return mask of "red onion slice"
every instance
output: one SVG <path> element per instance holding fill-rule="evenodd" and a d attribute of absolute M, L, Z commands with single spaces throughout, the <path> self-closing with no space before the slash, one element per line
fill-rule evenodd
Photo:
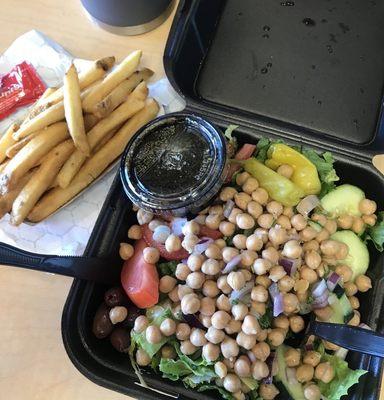
<path fill-rule="evenodd" d="M 339 282 L 341 278 L 337 273 L 333 272 L 329 275 L 329 276 L 326 283 L 328 288 L 332 293 L 333 291 Z"/>
<path fill-rule="evenodd" d="M 283 313 L 284 308 L 283 303 L 283 297 L 281 293 L 280 293 L 274 298 L 273 303 L 273 316 L 276 317 Z"/>
<path fill-rule="evenodd" d="M 312 293 L 315 298 L 317 298 L 323 295 L 323 293 L 327 291 L 327 287 L 326 283 L 324 279 L 321 280 L 314 285 L 312 289 Z"/>
<path fill-rule="evenodd" d="M 231 259 L 226 265 L 224 269 L 222 270 L 222 274 L 226 274 L 234 270 L 237 265 L 241 263 L 242 258 L 241 254 L 239 254 Z"/>
<path fill-rule="evenodd" d="M 265 361 L 269 369 L 269 375 L 261 381 L 265 384 L 271 384 L 273 380 L 273 365 L 275 361 L 276 355 L 276 353 L 275 352 L 271 352 L 266 361 Z"/>
<path fill-rule="evenodd" d="M 186 224 L 187 220 L 187 218 L 179 218 L 177 217 L 172 219 L 171 226 L 172 233 L 177 236 L 181 236 L 183 235 L 182 230 L 183 226 Z"/>
<path fill-rule="evenodd" d="M 200 254 L 201 254 L 206 251 L 209 245 L 214 242 L 214 240 L 210 238 L 206 237 L 204 237 L 195 245 L 193 253 Z"/>
<path fill-rule="evenodd" d="M 254 282 L 252 281 L 248 282 L 247 282 L 243 288 L 237 291 L 236 290 L 232 291 L 229 297 L 230 302 L 232 303 L 236 301 L 241 301 L 246 295 L 250 293 L 254 285 Z"/>
<path fill-rule="evenodd" d="M 223 211 L 224 218 L 225 216 L 227 219 L 230 215 L 235 205 L 234 201 L 230 199 L 225 203 L 225 205 Z"/>
<path fill-rule="evenodd" d="M 278 287 L 279 286 L 275 283 L 273 283 L 269 286 L 268 291 L 269 289 L 269 293 L 272 299 L 273 299 L 280 293 Z"/>
<path fill-rule="evenodd" d="M 363 329 L 371 330 L 373 329 L 364 323 L 360 323 L 359 326 L 359 327 Z"/>
<path fill-rule="evenodd" d="M 281 258 L 279 261 L 279 265 L 283 267 L 286 273 L 292 277 L 296 272 L 298 267 L 300 266 L 301 262 L 299 259 L 293 259 L 285 258 Z"/>
<path fill-rule="evenodd" d="M 257 359 L 256 358 L 256 357 L 252 351 L 248 351 L 247 353 L 248 357 L 253 364 L 254 361 L 255 363 Z"/>
<path fill-rule="evenodd" d="M 320 202 L 319 198 L 315 195 L 308 195 L 300 201 L 296 208 L 298 212 L 304 216 L 308 216 L 308 214 L 320 204 Z"/>

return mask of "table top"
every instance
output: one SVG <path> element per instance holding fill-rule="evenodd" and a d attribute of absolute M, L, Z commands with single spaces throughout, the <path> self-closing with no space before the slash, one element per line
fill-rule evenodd
<path fill-rule="evenodd" d="M 0 393 L 13 400 L 81 400 L 85 399 L 102 400 L 125 400 L 129 397 L 105 389 L 91 382 L 76 370 L 69 359 L 62 344 L 61 333 L 61 312 L 73 279 L 32 271 L 0 266 L 0 302 L 2 309 L 0 316 Z M 164 75 L 162 56 L 172 17 L 157 29 L 144 35 L 131 37 L 117 36 L 102 30 L 89 21 L 81 7 L 80 0 L 68 0 L 64 2 L 57 0 L 2 0 L 0 18 L 0 52 L 4 51 L 17 37 L 31 29 L 36 29 L 48 35 L 77 57 L 88 59 L 94 59 L 113 54 L 120 60 L 131 51 L 139 48 L 143 50 L 143 64 L 156 72 L 155 79 Z M 384 399 L 383 392 L 380 398 Z"/>
<path fill-rule="evenodd" d="M 101 400 L 126 400 L 128 397 L 101 387 L 88 380 L 73 365 L 66 354 L 61 337 L 61 312 L 73 279 L 32 271 L 0 266 L 0 302 L 1 306 L 0 321 L 0 399 L 4 393 L 9 400 L 82 400 L 86 399 Z M 134 36 L 119 36 L 103 31 L 87 19 L 79 0 L 32 0 L 2 0 L 0 18 L 0 53 L 7 49 L 18 36 L 32 29 L 36 29 L 44 33 L 60 44 L 76 57 L 87 59 L 95 59 L 113 54 L 119 61 L 134 49 L 143 49 L 143 64 L 156 72 L 155 79 L 164 76 L 162 56 L 172 17 L 157 29 L 144 35 Z"/>

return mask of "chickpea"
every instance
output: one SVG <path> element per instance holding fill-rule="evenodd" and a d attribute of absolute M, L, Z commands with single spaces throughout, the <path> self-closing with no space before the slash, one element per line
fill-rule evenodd
<path fill-rule="evenodd" d="M 229 299 L 226 295 L 222 294 L 216 299 L 216 305 L 218 309 L 223 311 L 230 312 L 231 310 L 231 305 Z"/>
<path fill-rule="evenodd" d="M 232 240 L 234 246 L 238 249 L 244 249 L 246 248 L 246 244 L 247 238 L 245 235 L 242 234 L 238 234 L 234 236 Z"/>
<path fill-rule="evenodd" d="M 194 314 L 199 311 L 201 302 L 200 301 L 196 294 L 186 294 L 181 300 L 181 308 L 183 313 L 186 314 Z"/>
<path fill-rule="evenodd" d="M 158 225 L 154 230 L 153 235 L 153 240 L 157 241 L 156 242 L 164 244 L 166 240 L 171 233 L 171 231 L 169 227 L 167 225 L 161 224 L 162 225 Z"/>
<path fill-rule="evenodd" d="M 257 360 L 253 363 L 252 368 L 252 374 L 253 378 L 259 381 L 265 378 L 269 375 L 269 370 L 268 366 L 265 362 L 258 360 Z"/>
<path fill-rule="evenodd" d="M 324 228 L 316 235 L 316 236 L 315 240 L 319 243 L 320 243 L 324 240 L 328 240 L 330 236 L 329 232 Z"/>
<path fill-rule="evenodd" d="M 273 267 L 272 267 L 269 272 L 269 277 L 273 282 L 277 282 L 286 275 L 286 272 L 282 266 L 277 265 Z"/>
<path fill-rule="evenodd" d="M 236 228 L 235 224 L 232 223 L 227 221 L 222 221 L 219 226 L 219 229 L 221 233 L 225 236 L 232 236 L 234 233 Z"/>
<path fill-rule="evenodd" d="M 294 228 L 298 231 L 301 231 L 307 227 L 307 221 L 305 217 L 303 215 L 299 214 L 296 214 L 292 216 L 290 221 L 293 228 Z"/>
<path fill-rule="evenodd" d="M 128 233 L 128 238 L 134 240 L 138 240 L 142 238 L 142 231 L 140 226 L 138 225 L 133 225 L 129 228 Z"/>
<path fill-rule="evenodd" d="M 153 218 L 153 214 L 142 209 L 138 209 L 136 217 L 139 224 L 140 225 L 148 224 Z"/>
<path fill-rule="evenodd" d="M 290 329 L 289 328 L 289 320 L 287 316 L 283 315 L 279 315 L 279 316 L 274 318 L 272 323 L 274 328 L 280 328 L 286 330 Z"/>
<path fill-rule="evenodd" d="M 215 313 L 216 309 L 215 299 L 208 297 L 203 297 L 200 302 L 200 311 L 199 309 L 200 314 L 208 316 L 212 316 Z"/>
<path fill-rule="evenodd" d="M 316 282 L 318 278 L 317 277 L 316 271 L 313 270 L 308 267 L 305 266 L 301 268 L 300 273 L 302 280 L 308 281 L 309 284 L 315 283 Z"/>
<path fill-rule="evenodd" d="M 361 320 L 360 319 L 360 313 L 356 310 L 352 311 L 354 312 L 354 316 L 352 318 L 348 323 L 348 325 L 354 326 L 358 326 L 359 325 Z"/>
<path fill-rule="evenodd" d="M 281 164 L 276 171 L 279 174 L 289 179 L 292 177 L 294 170 L 292 166 L 287 164 Z"/>
<path fill-rule="evenodd" d="M 308 382 L 312 380 L 314 375 L 314 369 L 311 365 L 305 364 L 301 364 L 296 370 L 296 379 L 301 383 Z"/>
<path fill-rule="evenodd" d="M 321 396 L 321 394 L 320 390 L 318 386 L 312 383 L 304 387 L 304 396 L 306 400 L 320 400 Z"/>
<path fill-rule="evenodd" d="M 175 286 L 177 281 L 176 280 L 176 279 L 171 276 L 166 275 L 161 278 L 159 282 L 159 289 L 161 293 L 169 293 Z"/>
<path fill-rule="evenodd" d="M 231 393 L 235 393 L 241 390 L 241 381 L 237 375 L 230 373 L 226 375 L 223 381 L 224 389 Z"/>
<path fill-rule="evenodd" d="M 266 312 L 266 303 L 259 302 L 255 301 L 252 301 L 251 304 L 251 312 L 253 313 L 257 313 L 255 314 L 261 316 L 264 315 Z"/>
<path fill-rule="evenodd" d="M 313 351 L 309 351 L 304 354 L 303 361 L 305 364 L 310 365 L 313 367 L 315 367 L 320 363 L 321 359 L 321 355 L 319 352 Z"/>
<path fill-rule="evenodd" d="M 266 302 L 268 299 L 268 291 L 263 287 L 264 286 L 258 285 L 254 287 L 253 286 L 251 293 L 251 299 L 258 302 Z"/>
<path fill-rule="evenodd" d="M 245 183 L 247 179 L 251 177 L 251 176 L 248 172 L 244 171 L 236 175 L 236 184 L 240 186 L 241 186 Z"/>
<path fill-rule="evenodd" d="M 216 244 L 212 243 L 210 243 L 205 252 L 205 256 L 208 258 L 219 260 L 221 260 L 222 259 L 222 255 L 221 250 Z"/>
<path fill-rule="evenodd" d="M 266 275 L 258 275 L 257 277 L 256 275 L 255 283 L 264 287 L 267 289 L 269 288 L 269 287 L 272 283 L 271 279 Z"/>
<path fill-rule="evenodd" d="M 180 300 L 178 292 L 179 292 L 178 287 L 176 287 L 168 293 L 168 296 L 171 301 L 175 303 L 179 302 Z"/>
<path fill-rule="evenodd" d="M 225 335 L 224 331 L 211 326 L 212 327 L 209 327 L 205 335 L 205 338 L 210 342 L 214 344 L 216 344 L 220 343 L 224 340 L 225 336 Z"/>
<path fill-rule="evenodd" d="M 182 247 L 186 250 L 191 254 L 193 252 L 195 245 L 199 242 L 199 238 L 196 235 L 190 234 L 187 235 L 186 234 L 182 242 Z"/>
<path fill-rule="evenodd" d="M 205 224 L 208 228 L 216 230 L 218 229 L 221 221 L 221 216 L 216 214 L 210 214 L 206 216 Z"/>
<path fill-rule="evenodd" d="M 315 240 L 310 240 L 312 241 L 305 242 L 303 245 L 303 251 L 305 252 L 313 250 L 314 251 L 318 251 L 320 247 L 319 242 L 318 242 Z"/>
<path fill-rule="evenodd" d="M 164 230 L 164 235 L 166 232 L 167 236 L 170 232 L 169 228 L 166 226 L 164 221 L 158 219 L 154 219 L 150 221 L 148 225 L 148 228 L 153 232 L 155 231 L 157 227 L 162 226 L 161 230 L 159 231 Z M 166 239 L 166 236 L 165 237 Z"/>
<path fill-rule="evenodd" d="M 325 263 L 321 263 L 319 267 L 318 267 L 316 271 L 319 277 L 322 278 L 323 278 L 328 268 L 328 266 L 326 270 L 326 265 Z"/>
<path fill-rule="evenodd" d="M 301 352 L 298 350 L 293 348 L 289 348 L 286 352 L 284 356 L 286 364 L 289 367 L 295 367 L 300 365 L 301 357 Z"/>
<path fill-rule="evenodd" d="M 328 383 L 334 378 L 335 374 L 334 370 L 332 366 L 329 362 L 325 362 L 318 364 L 315 370 L 315 378 L 325 383 Z"/>
<path fill-rule="evenodd" d="M 204 273 L 197 271 L 199 272 L 193 272 L 189 274 L 186 280 L 186 285 L 193 289 L 198 289 L 202 288 L 202 286 L 205 280 L 205 276 Z"/>
<path fill-rule="evenodd" d="M 224 358 L 223 361 L 223 362 L 227 367 L 230 373 L 231 372 L 232 372 L 234 368 L 235 358 L 236 357 L 230 357 L 229 359 Z"/>
<path fill-rule="evenodd" d="M 193 271 L 199 271 L 205 259 L 203 255 L 194 253 L 190 255 L 187 260 L 187 264 L 190 270 Z"/>
<path fill-rule="evenodd" d="M 245 267 L 251 267 L 258 256 L 256 252 L 251 250 L 243 250 L 241 254 L 241 265 Z"/>
<path fill-rule="evenodd" d="M 365 227 L 364 221 L 360 218 L 356 218 L 358 217 L 354 218 L 352 226 L 352 231 L 356 233 L 356 234 L 360 234 L 364 231 Z"/>
<path fill-rule="evenodd" d="M 251 200 L 247 205 L 247 212 L 255 219 L 257 219 L 263 212 L 263 208 L 257 201 Z"/>
<path fill-rule="evenodd" d="M 180 350 L 183 354 L 188 355 L 190 355 L 196 352 L 197 351 L 197 347 L 192 344 L 190 340 L 180 341 Z"/>
<path fill-rule="evenodd" d="M 217 281 L 217 287 L 225 294 L 229 294 L 232 290 L 232 288 L 228 285 L 227 278 L 228 275 L 223 275 L 219 277 Z"/>
<path fill-rule="evenodd" d="M 188 339 L 190 335 L 191 330 L 188 324 L 184 323 L 178 323 L 176 329 L 176 337 L 179 341 L 183 341 Z"/>
<path fill-rule="evenodd" d="M 359 211 L 364 215 L 370 215 L 375 213 L 377 209 L 377 207 L 376 202 L 368 199 L 364 199 L 360 201 L 359 206 Z"/>
<path fill-rule="evenodd" d="M 180 301 L 185 295 L 190 294 L 195 294 L 193 290 L 193 289 L 186 285 L 179 285 L 177 286 L 178 290 L 178 297 Z"/>
<path fill-rule="evenodd" d="M 244 333 L 248 335 L 256 335 L 260 330 L 261 329 L 258 321 L 256 317 L 250 314 L 246 316 L 245 317 L 241 328 Z"/>
<path fill-rule="evenodd" d="M 234 371 L 238 377 L 249 377 L 251 374 L 251 367 L 249 359 L 245 356 L 241 356 L 241 357 L 237 359 L 234 365 Z"/>
<path fill-rule="evenodd" d="M 198 223 L 200 225 L 205 225 L 206 217 L 206 215 L 201 214 L 197 215 L 194 219 L 194 221 Z"/>
<path fill-rule="evenodd" d="M 285 313 L 289 313 L 296 312 L 299 306 L 299 301 L 296 295 L 292 293 L 286 293 L 284 294 L 283 295 L 283 305 L 284 311 Z"/>
<path fill-rule="evenodd" d="M 121 259 L 126 260 L 130 259 L 133 255 L 134 253 L 134 249 L 132 245 L 127 243 L 120 243 L 119 254 Z"/>
<path fill-rule="evenodd" d="M 239 347 L 236 341 L 230 337 L 226 337 L 221 343 L 220 347 L 221 349 L 222 354 L 224 358 L 237 357 L 239 353 Z"/>
<path fill-rule="evenodd" d="M 349 299 L 352 309 L 358 309 L 360 307 L 360 303 L 357 297 L 353 296 L 352 296 L 350 297 L 349 298 Z"/>
<path fill-rule="evenodd" d="M 121 322 L 125 320 L 128 314 L 128 311 L 126 307 L 122 306 L 114 306 L 109 312 L 109 316 L 110 320 L 114 325 Z"/>
<path fill-rule="evenodd" d="M 315 309 L 314 312 L 317 318 L 321 321 L 329 321 L 330 317 L 332 316 L 333 312 L 332 308 L 330 306 L 326 306 L 326 307 Z"/>
<path fill-rule="evenodd" d="M 209 328 L 212 326 L 211 321 L 211 316 L 208 316 L 201 314 L 199 315 L 199 319 L 204 327 L 208 329 Z"/>
<path fill-rule="evenodd" d="M 235 290 L 239 290 L 244 287 L 245 283 L 244 275 L 241 272 L 237 271 L 233 271 L 229 273 L 227 277 L 227 282 L 232 289 Z"/>
<path fill-rule="evenodd" d="M 293 288 L 295 284 L 295 279 L 294 279 L 288 275 L 284 275 L 278 282 L 278 287 L 281 293 L 286 293 L 293 289 Z"/>
<path fill-rule="evenodd" d="M 190 342 L 196 347 L 200 347 L 204 346 L 207 342 L 207 340 L 205 337 L 205 333 L 202 329 L 194 328 L 191 331 L 190 338 Z"/>
<path fill-rule="evenodd" d="M 283 215 L 281 215 L 277 218 L 276 223 L 276 224 L 287 230 L 292 228 L 292 226 L 290 220 L 287 216 Z"/>
<path fill-rule="evenodd" d="M 179 237 L 173 234 L 169 235 L 165 242 L 165 247 L 167 251 L 171 253 L 174 252 L 179 251 L 181 248 L 181 241 Z"/>
<path fill-rule="evenodd" d="M 267 273 L 270 269 L 272 265 L 270 261 L 264 259 L 258 258 L 260 259 L 256 259 L 253 265 L 253 270 L 255 274 L 259 275 L 263 275 Z"/>
<path fill-rule="evenodd" d="M 238 345 L 248 350 L 252 349 L 255 346 L 256 342 L 256 336 L 254 335 L 248 335 L 241 331 L 237 334 L 236 341 Z"/>
<path fill-rule="evenodd" d="M 239 192 L 241 193 L 235 194 L 234 199 L 236 206 L 240 208 L 242 210 L 246 210 L 248 204 L 252 199 L 250 195 L 244 192 Z M 246 229 L 248 228 L 244 228 L 242 229 Z"/>
<path fill-rule="evenodd" d="M 226 263 L 230 262 L 233 258 L 239 254 L 239 250 L 232 247 L 224 247 L 222 250 L 222 254 L 224 262 Z"/>
<path fill-rule="evenodd" d="M 244 319 L 248 312 L 248 308 L 245 304 L 241 303 L 239 303 L 234 305 L 233 305 L 231 310 L 232 314 L 236 321 L 241 321 Z"/>
<path fill-rule="evenodd" d="M 344 283 L 350 281 L 353 275 L 353 272 L 351 268 L 347 265 L 343 264 L 340 264 L 336 266 L 335 271 L 343 280 Z"/>
<path fill-rule="evenodd" d="M 242 186 L 243 191 L 248 194 L 252 194 L 259 186 L 259 183 L 256 178 L 250 177 L 246 179 L 246 180 Z"/>
<path fill-rule="evenodd" d="M 302 230 L 299 234 L 301 240 L 305 242 L 315 239 L 318 233 L 313 227 L 309 226 L 308 226 Z"/>
<path fill-rule="evenodd" d="M 242 323 L 243 322 L 232 319 L 231 320 L 228 325 L 224 329 L 227 334 L 230 335 L 237 333 L 241 331 L 241 327 Z"/>
<path fill-rule="evenodd" d="M 211 318 L 212 326 L 218 329 L 224 329 L 231 319 L 230 315 L 225 311 L 219 310 L 214 313 Z"/>
<path fill-rule="evenodd" d="M 256 234 L 252 234 L 246 238 L 246 248 L 249 250 L 253 251 L 257 251 L 261 250 L 263 246 L 263 242 L 261 238 L 257 235 Z"/>
<path fill-rule="evenodd" d="M 136 361 L 138 365 L 143 367 L 148 366 L 151 362 L 151 358 L 143 349 L 139 348 L 136 352 Z"/>
<path fill-rule="evenodd" d="M 268 344 L 266 342 L 262 341 L 254 345 L 252 349 L 252 352 L 257 359 L 264 362 L 269 357 L 270 353 L 270 348 Z"/>
<path fill-rule="evenodd" d="M 228 372 L 227 367 L 223 362 L 219 361 L 215 363 L 214 370 L 217 376 L 218 375 L 222 380 L 226 376 Z"/>
<path fill-rule="evenodd" d="M 236 222 L 237 226 L 241 229 L 250 229 L 254 227 L 255 223 L 255 221 L 252 216 L 246 213 L 241 213 L 236 216 Z"/>
<path fill-rule="evenodd" d="M 249 270 L 245 269 L 242 269 L 238 271 L 243 274 L 243 275 L 246 282 L 251 281 L 249 280 L 253 279 L 253 275 Z"/>
<path fill-rule="evenodd" d="M 283 251 L 282 254 L 287 257 L 290 258 L 297 258 L 301 257 L 302 252 L 302 248 L 297 240 L 288 240 L 284 245 Z"/>
<path fill-rule="evenodd" d="M 182 231 L 183 235 L 193 234 L 194 235 L 198 235 L 200 231 L 200 226 L 197 222 L 192 220 L 193 221 L 187 221 L 182 228 Z"/>
<path fill-rule="evenodd" d="M 190 269 L 186 264 L 180 263 L 179 263 L 176 268 L 175 273 L 176 278 L 180 280 L 185 281 L 191 270 Z"/>
<path fill-rule="evenodd" d="M 262 205 L 266 205 L 268 201 L 269 196 L 267 191 L 263 188 L 259 187 L 253 192 L 252 193 L 252 199 L 256 201 Z"/>
<path fill-rule="evenodd" d="M 158 326 L 154 325 L 150 325 L 146 328 L 145 333 L 146 340 L 150 343 L 153 344 L 159 343 L 162 339 L 163 337 L 161 332 Z"/>
<path fill-rule="evenodd" d="M 265 330 L 260 330 L 256 336 L 257 341 L 262 342 L 266 340 L 267 340 L 268 334 L 268 329 L 263 329 Z"/>
<path fill-rule="evenodd" d="M 294 214 L 293 207 L 291 206 L 285 206 L 283 210 L 283 215 L 287 216 L 288 218 L 292 218 L 292 217 Z"/>
<path fill-rule="evenodd" d="M 207 275 L 213 276 L 219 273 L 223 265 L 223 263 L 218 261 L 219 260 L 212 259 L 208 259 L 204 261 L 201 268 L 201 271 Z"/>
<path fill-rule="evenodd" d="M 283 208 L 282 204 L 276 201 L 270 201 L 266 206 L 268 213 L 272 214 L 275 219 L 279 217 L 283 212 Z"/>
<path fill-rule="evenodd" d="M 377 220 L 377 216 L 374 214 L 370 215 L 363 215 L 362 218 L 363 222 L 368 225 L 370 226 L 374 226 L 375 225 Z"/>
<path fill-rule="evenodd" d="M 292 332 L 297 333 L 303 330 L 305 326 L 305 324 L 303 318 L 299 315 L 294 315 L 289 318 L 290 326 Z"/>
<path fill-rule="evenodd" d="M 345 294 L 349 297 L 350 296 L 352 296 L 356 294 L 358 290 L 356 285 L 354 283 L 350 282 L 346 282 L 344 285 Z"/>
<path fill-rule="evenodd" d="M 219 287 L 218 289 L 216 281 L 212 280 L 206 280 L 203 285 L 202 290 L 202 292 L 204 295 L 205 296 L 213 298 L 217 296 L 219 292 Z"/>
<path fill-rule="evenodd" d="M 272 400 L 280 393 L 279 391 L 274 384 L 266 384 L 262 383 L 260 386 L 259 391 L 259 395 L 265 400 Z M 278 167 L 281 168 L 281 167 L 282 166 Z"/>
<path fill-rule="evenodd" d="M 297 293 L 297 297 L 298 297 L 300 303 L 305 302 L 307 302 L 309 295 L 308 291 L 306 291 L 302 293 Z"/>
<path fill-rule="evenodd" d="M 325 256 L 335 256 L 339 249 L 339 242 L 332 240 L 325 240 L 320 244 L 320 248 L 322 252 Z"/>
<path fill-rule="evenodd" d="M 227 218 L 229 222 L 234 223 L 236 223 L 236 217 L 244 211 L 238 208 L 234 207 L 230 214 L 228 218 Z"/>
<path fill-rule="evenodd" d="M 147 328 L 148 324 L 148 320 L 146 316 L 142 315 L 139 315 L 135 320 L 133 330 L 138 333 L 141 333 Z"/>
<path fill-rule="evenodd" d="M 277 246 L 286 242 L 288 239 L 287 231 L 283 228 L 278 225 L 274 227 L 270 228 L 268 236 L 270 241 L 274 244 L 273 245 Z"/>
<path fill-rule="evenodd" d="M 334 344 L 325 340 L 322 340 L 324 347 L 327 350 L 336 351 L 340 349 L 340 346 Z"/>
<path fill-rule="evenodd" d="M 357 287 L 358 291 L 362 292 L 366 292 L 373 287 L 372 286 L 371 280 L 368 276 L 364 275 L 359 275 L 355 280 L 355 284 Z"/>
<path fill-rule="evenodd" d="M 280 328 L 273 328 L 268 334 L 268 339 L 271 345 L 275 347 L 277 347 L 283 343 L 285 339 L 286 335 L 286 331 Z"/>
<path fill-rule="evenodd" d="M 175 349 L 171 346 L 166 345 L 161 348 L 161 357 L 165 359 L 175 359 L 177 355 Z"/>
<path fill-rule="evenodd" d="M 160 329 L 161 333 L 165 336 L 169 336 L 173 335 L 176 331 L 176 323 L 173 319 L 169 318 L 165 318 L 160 325 Z"/>
<path fill-rule="evenodd" d="M 257 222 L 259 226 L 265 229 L 270 229 L 273 223 L 274 219 L 272 215 L 270 214 L 262 214 L 257 218 Z"/>
<path fill-rule="evenodd" d="M 321 257 L 318 252 L 314 251 L 315 250 L 310 250 L 305 253 L 305 258 L 304 256 L 305 262 L 309 268 L 313 269 L 317 269 L 321 263 Z"/>
<path fill-rule="evenodd" d="M 342 228 L 343 229 L 349 229 L 352 227 L 353 221 L 353 217 L 349 215 L 341 215 L 337 220 L 338 227 Z"/>
<path fill-rule="evenodd" d="M 237 192 L 237 191 L 235 188 L 231 187 L 227 186 L 229 187 L 224 187 L 221 191 L 219 197 L 221 201 L 226 202 L 229 200 L 232 200 Z"/>

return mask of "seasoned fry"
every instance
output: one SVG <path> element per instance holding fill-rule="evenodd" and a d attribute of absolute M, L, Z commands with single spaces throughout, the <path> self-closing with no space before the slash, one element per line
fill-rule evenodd
<path fill-rule="evenodd" d="M 3 194 L 15 187 L 22 176 L 33 167 L 55 146 L 69 137 L 69 133 L 67 128 L 67 124 L 63 122 L 59 122 L 47 128 L 25 145 L 7 165 L 0 175 L 0 193 Z"/>
<path fill-rule="evenodd" d="M 13 137 L 13 135 L 19 128 L 20 127 L 16 124 L 12 124 L 7 130 L 1 138 L 0 136 L 0 163 L 2 163 L 6 158 L 6 150 L 16 142 Z"/>
<path fill-rule="evenodd" d="M 128 55 L 113 71 L 104 78 L 102 82 L 93 89 L 84 99 L 82 103 L 83 109 L 87 112 L 92 112 L 96 104 L 104 98 L 125 79 L 131 75 L 137 68 L 141 58 L 142 52 L 141 50 L 137 50 Z"/>
<path fill-rule="evenodd" d="M 146 98 L 148 93 L 148 89 L 145 82 L 141 82 L 128 97 L 128 99 L 108 116 L 92 128 L 87 134 L 88 140 L 91 150 L 103 139 L 106 134 L 131 117 L 144 107 Z M 61 170 L 58 175 L 58 182 L 60 187 L 64 188 L 68 186 L 73 178 L 86 160 L 86 156 L 77 149 L 70 157 Z"/>
<path fill-rule="evenodd" d="M 100 118 L 104 118 L 120 105 L 140 82 L 148 80 L 154 73 L 149 69 L 145 68 L 132 74 L 129 78 L 120 83 L 112 92 L 95 106 L 93 112 L 96 116 Z"/>
<path fill-rule="evenodd" d="M 100 119 L 93 114 L 85 114 L 83 118 L 84 120 L 84 124 L 86 132 L 90 131 L 99 121 Z"/>
<path fill-rule="evenodd" d="M 64 104 L 65 116 L 69 131 L 76 148 L 81 151 L 84 155 L 89 156 L 90 154 L 90 148 L 85 130 L 82 112 L 80 94 L 80 90 L 77 72 L 73 64 L 72 64 L 68 70 L 64 77 Z"/>
<path fill-rule="evenodd" d="M 44 100 L 58 89 L 53 87 L 52 87 L 48 87 L 42 95 L 37 101 L 33 107 L 29 112 L 27 116 L 21 125 L 21 126 L 25 125 L 28 121 L 32 119 L 52 105 L 52 103 L 46 103 Z"/>
<path fill-rule="evenodd" d="M 53 105 L 46 110 L 39 114 L 34 118 L 28 122 L 13 134 L 13 138 L 16 140 L 19 140 L 23 138 L 36 131 L 43 129 L 49 125 L 60 121 L 64 119 L 64 110 L 63 101 L 61 101 Z"/>
<path fill-rule="evenodd" d="M 73 141 L 70 139 L 61 143 L 55 147 L 49 152 L 40 166 L 33 175 L 33 179 L 29 180 L 20 192 L 14 201 L 12 206 L 11 221 L 12 225 L 18 225 L 23 222 L 26 217 L 35 205 L 44 192 L 48 189 L 53 182 L 62 165 L 73 151 L 74 147 Z"/>
<path fill-rule="evenodd" d="M 16 142 L 11 146 L 7 149 L 6 154 L 8 158 L 12 158 L 28 143 L 42 131 L 36 131 L 24 138 Z"/>
<path fill-rule="evenodd" d="M 86 88 L 103 77 L 108 70 L 114 65 L 115 61 L 115 57 L 105 57 L 94 62 L 91 67 L 82 73 L 79 74 L 79 85 L 81 90 Z M 45 102 L 53 104 L 57 103 L 63 99 L 63 87 L 61 87 L 52 94 L 45 99 Z"/>
<path fill-rule="evenodd" d="M 45 194 L 39 201 L 28 216 L 28 219 L 33 222 L 38 222 L 44 219 L 50 215 L 76 195 L 100 175 L 123 151 L 125 147 L 133 135 L 137 130 L 156 116 L 159 110 L 159 106 L 155 100 L 151 99 L 146 102 L 145 107 L 124 124 L 122 128 L 112 137 L 106 145 L 90 158 L 75 177 L 69 186 L 65 189 L 58 187 Z"/>
<path fill-rule="evenodd" d="M 4 195 L 0 197 L 0 220 L 6 213 L 10 212 L 13 203 L 15 199 L 23 188 L 31 178 L 33 174 L 33 170 L 31 170 L 21 178 L 19 182 L 14 189 L 10 191 Z"/>

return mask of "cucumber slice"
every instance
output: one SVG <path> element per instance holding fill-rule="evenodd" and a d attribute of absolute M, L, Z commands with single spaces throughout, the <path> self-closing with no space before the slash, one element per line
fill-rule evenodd
<path fill-rule="evenodd" d="M 284 345 L 280 345 L 277 349 L 278 372 L 276 376 L 277 380 L 281 382 L 284 386 L 286 390 L 292 398 L 294 400 L 305 400 L 304 392 L 302 384 L 298 382 L 293 384 L 288 382 L 286 371 L 287 366 L 286 365 L 285 358 L 284 356 L 289 347 Z"/>
<path fill-rule="evenodd" d="M 353 314 L 353 311 L 349 301 L 346 295 L 344 293 L 339 299 L 335 293 L 330 293 L 328 300 L 329 304 L 333 311 L 333 313 L 329 321 L 329 322 L 342 324 L 347 323 L 350 319 L 351 314 Z"/>
<path fill-rule="evenodd" d="M 347 184 L 345 184 L 338 187 L 330 192 L 321 199 L 321 205 L 327 213 L 333 217 L 337 217 L 345 214 L 355 216 L 361 216 L 361 212 L 359 210 L 359 202 L 365 198 L 365 193 L 359 188 L 355 186 Z"/>
<path fill-rule="evenodd" d="M 331 239 L 345 243 L 349 249 L 348 255 L 346 259 L 339 261 L 339 263 L 348 265 L 353 271 L 352 281 L 354 281 L 356 277 L 366 272 L 368 268 L 369 264 L 369 253 L 367 247 L 361 239 L 353 232 L 349 230 L 343 230 L 335 233 L 331 235 Z"/>

